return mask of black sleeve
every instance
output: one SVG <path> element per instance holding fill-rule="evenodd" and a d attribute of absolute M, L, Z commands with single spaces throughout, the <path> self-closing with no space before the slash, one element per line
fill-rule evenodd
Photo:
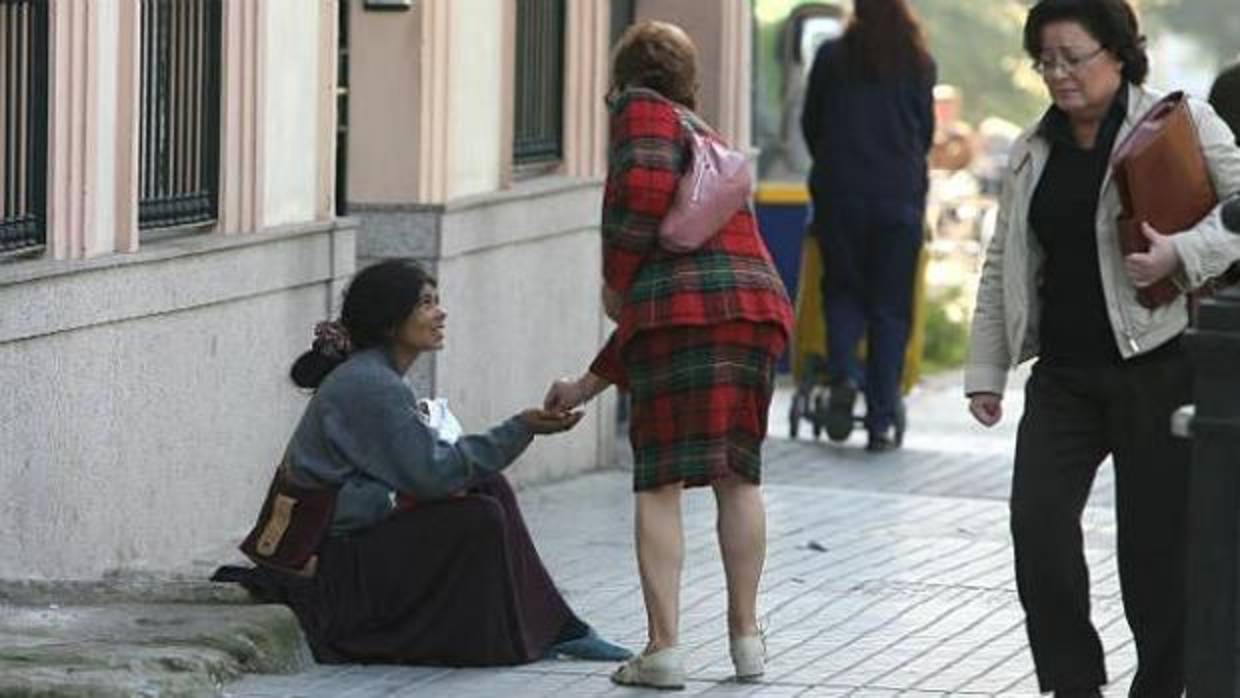
<path fill-rule="evenodd" d="M 924 152 L 928 152 L 932 146 L 935 127 L 933 88 L 937 82 L 937 66 L 931 61 L 928 70 L 927 75 L 922 87 L 923 93 L 919 98 L 920 104 L 919 112 L 922 144 Z"/>
<path fill-rule="evenodd" d="M 822 103 L 827 90 L 828 69 L 827 64 L 830 59 L 830 42 L 825 42 L 816 53 L 808 80 L 801 119 L 801 129 L 810 157 L 816 156 L 822 116 Z"/>

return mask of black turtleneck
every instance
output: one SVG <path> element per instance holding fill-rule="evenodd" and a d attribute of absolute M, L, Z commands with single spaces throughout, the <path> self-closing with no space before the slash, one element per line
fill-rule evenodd
<path fill-rule="evenodd" d="M 1102 284 L 1095 223 L 1102 181 L 1109 165 L 1112 150 L 1127 109 L 1126 88 L 1121 86 L 1100 127 L 1093 148 L 1083 148 L 1077 144 L 1067 116 L 1053 105 L 1042 119 L 1037 132 L 1051 144 L 1049 159 L 1034 192 L 1029 211 L 1029 224 L 1044 252 L 1040 283 L 1041 314 L 1039 335 L 1041 360 L 1062 366 L 1089 366 L 1113 364 L 1121 361 L 1107 310 Z"/>

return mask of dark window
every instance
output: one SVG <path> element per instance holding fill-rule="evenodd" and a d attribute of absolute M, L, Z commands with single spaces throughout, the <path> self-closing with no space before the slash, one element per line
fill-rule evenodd
<path fill-rule="evenodd" d="M 635 0 L 611 0 L 611 13 L 610 46 L 614 47 L 625 30 L 635 22 Z"/>
<path fill-rule="evenodd" d="M 0 252 L 37 250 L 46 243 L 46 200 L 48 91 L 48 0 L 2 0 L 0 4 L 0 153 L 2 179 L 0 185 Z"/>
<path fill-rule="evenodd" d="M 565 0 L 517 0 L 514 159 L 516 164 L 523 164 L 553 161 L 562 158 Z"/>
<path fill-rule="evenodd" d="M 141 33 L 141 88 L 139 228 L 157 228 L 211 221 L 217 217 L 220 113 L 219 100 L 221 44 L 221 0 L 142 0 Z"/>

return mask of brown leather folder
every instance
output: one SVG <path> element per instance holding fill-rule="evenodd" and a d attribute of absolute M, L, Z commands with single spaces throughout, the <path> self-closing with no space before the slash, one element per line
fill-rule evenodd
<path fill-rule="evenodd" d="M 1149 244 L 1141 230 L 1141 222 L 1147 222 L 1162 234 L 1176 234 L 1192 228 L 1216 206 L 1217 199 L 1185 94 L 1177 91 L 1161 99 L 1143 116 L 1114 151 L 1112 163 L 1123 210 L 1118 220 L 1121 249 L 1125 255 L 1148 250 Z M 1169 278 L 1138 291 L 1138 300 L 1148 309 L 1169 303 L 1181 293 Z"/>

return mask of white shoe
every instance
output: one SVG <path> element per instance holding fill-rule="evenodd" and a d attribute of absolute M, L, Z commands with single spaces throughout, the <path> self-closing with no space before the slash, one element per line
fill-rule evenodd
<path fill-rule="evenodd" d="M 666 690 L 682 690 L 685 686 L 685 671 L 678 647 L 670 647 L 652 653 L 638 655 L 619 667 L 611 676 L 611 680 L 616 684 L 628 686 L 643 686 Z"/>
<path fill-rule="evenodd" d="M 729 641 L 730 655 L 736 671 L 736 680 L 741 681 L 750 681 L 758 679 L 764 674 L 766 654 L 765 641 L 764 635 L 760 633 L 751 636 L 731 637 Z"/>

